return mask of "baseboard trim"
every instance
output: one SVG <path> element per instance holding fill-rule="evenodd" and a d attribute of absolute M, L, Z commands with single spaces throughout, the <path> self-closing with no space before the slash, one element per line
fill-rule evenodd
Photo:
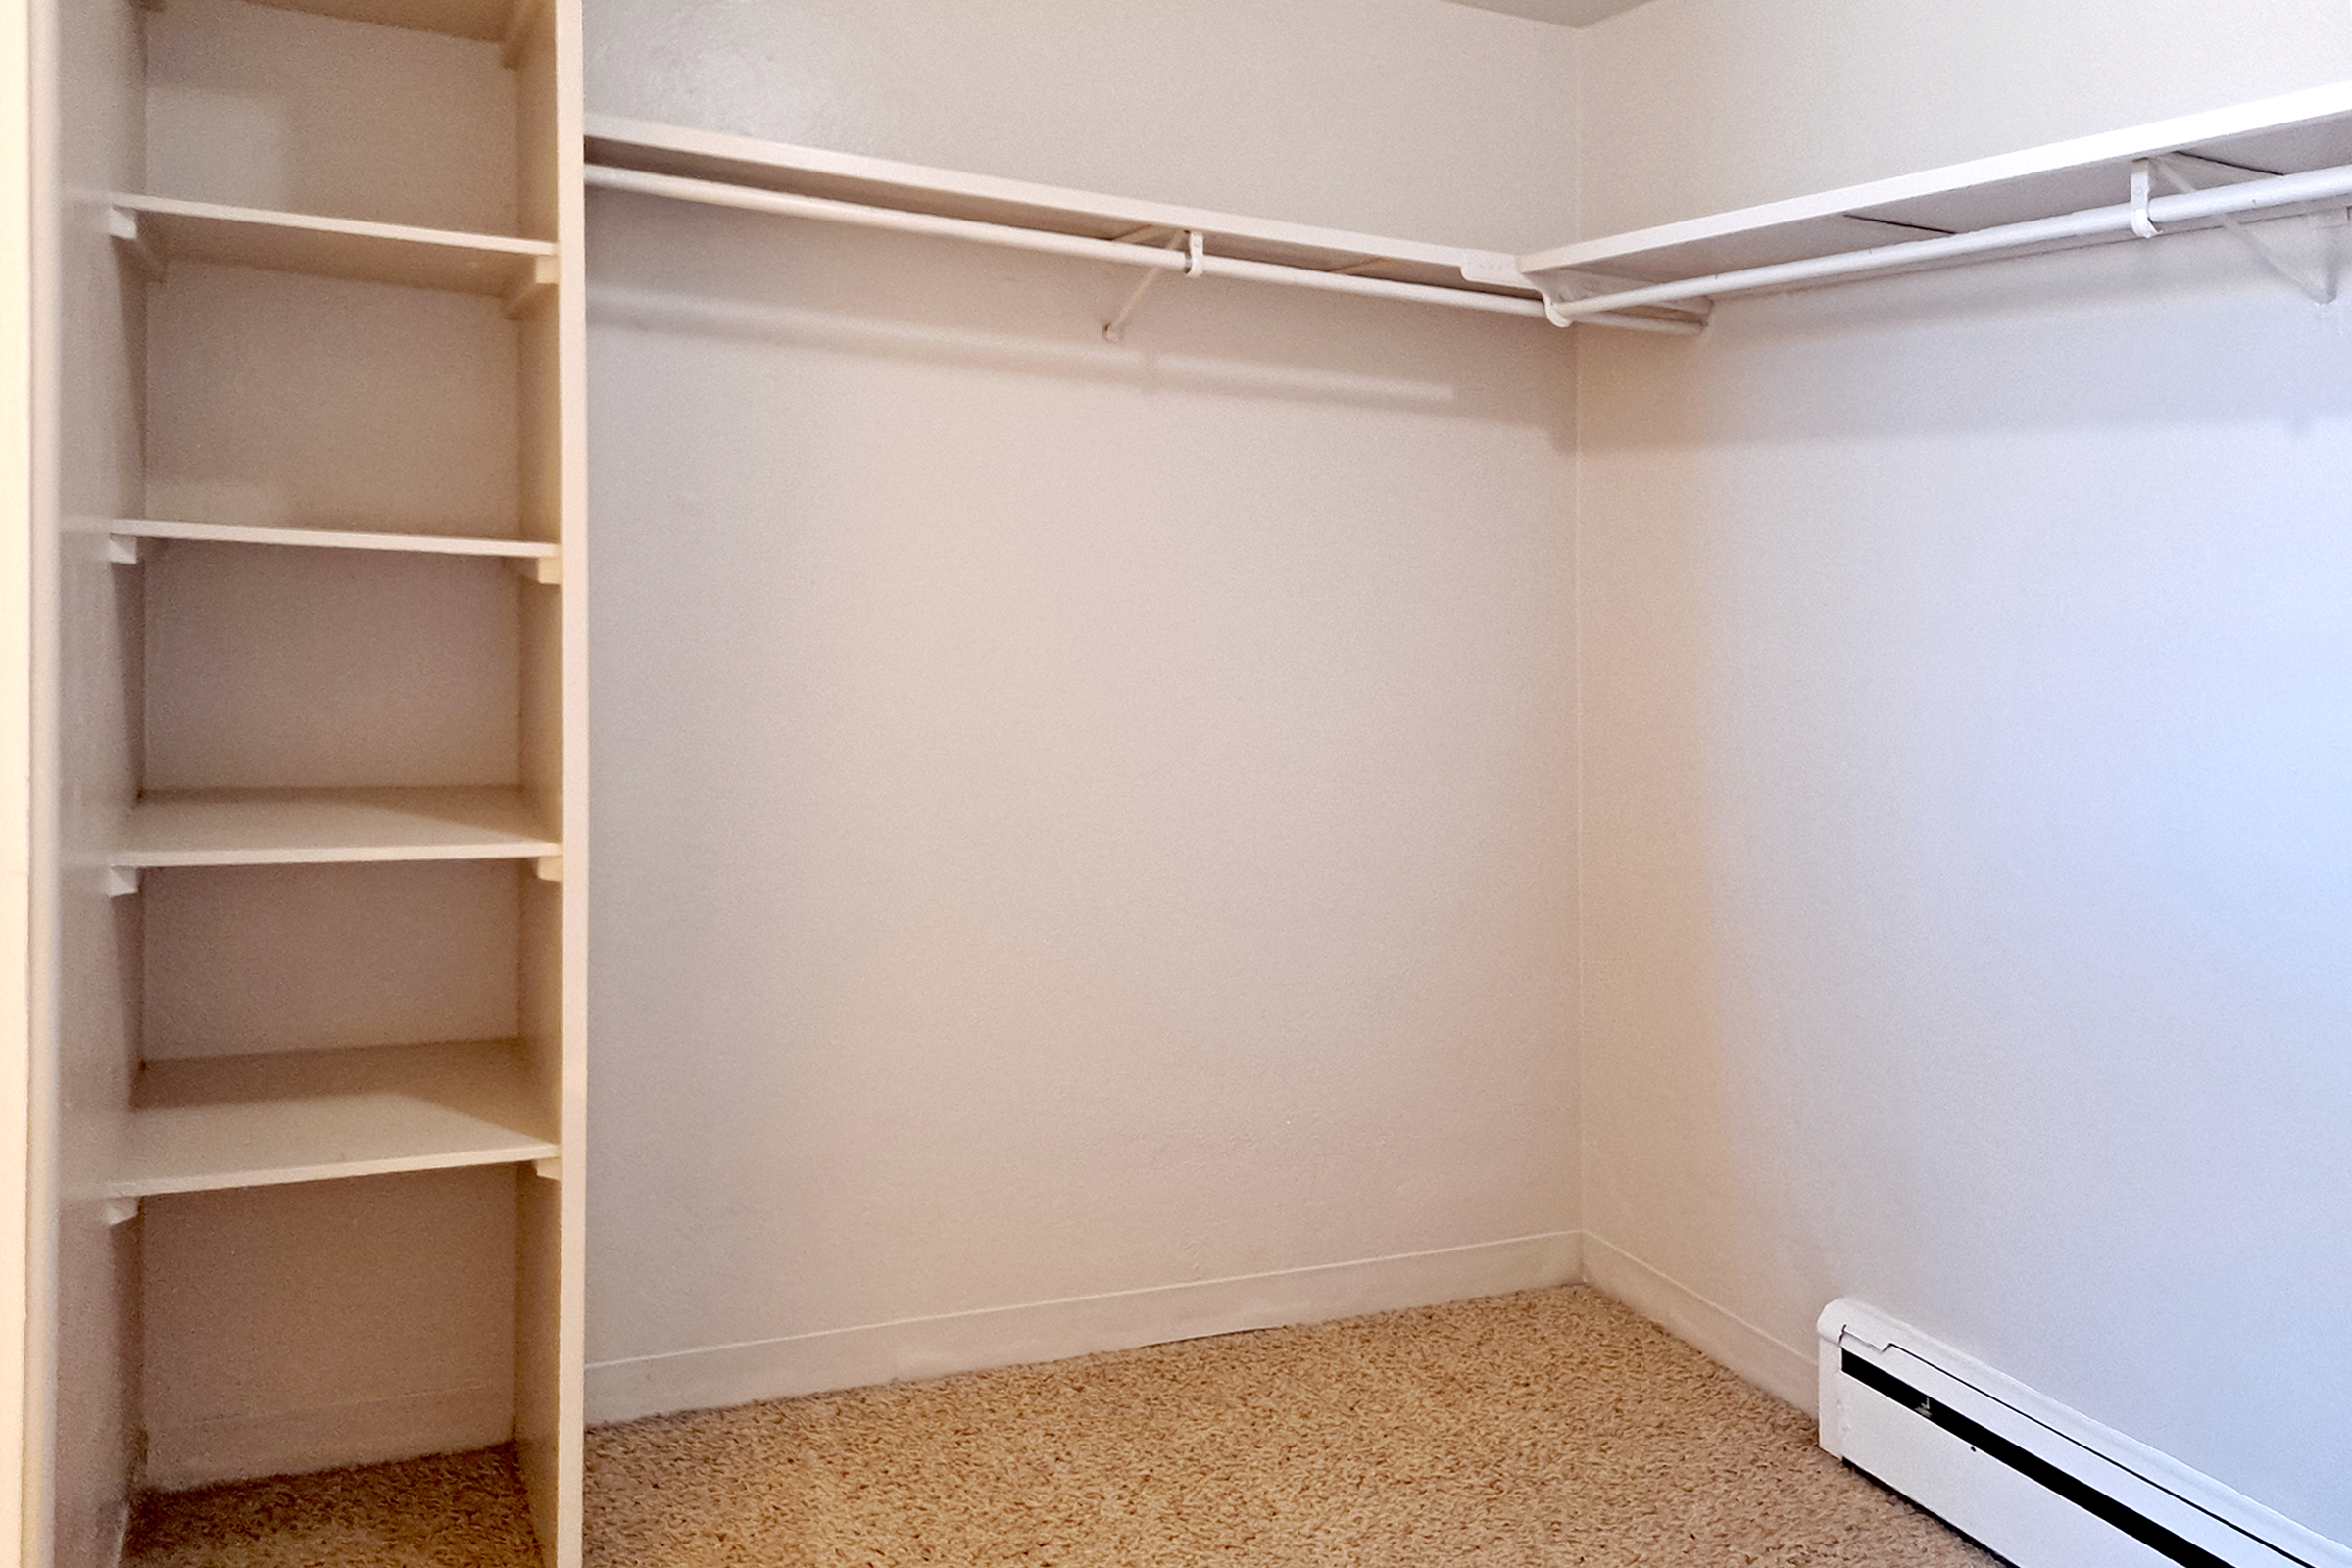
<path fill-rule="evenodd" d="M 145 1485 L 159 1491 L 178 1491 L 224 1482 L 382 1462 L 495 1446 L 510 1440 L 514 1429 L 514 1394 L 510 1385 L 475 1386 L 318 1407 L 158 1425 L 149 1429 Z"/>
<path fill-rule="evenodd" d="M 1347 1262 L 922 1317 L 592 1364 L 586 1370 L 586 1419 L 596 1424 L 1038 1361 L 1268 1327 L 1313 1322 L 1574 1282 L 1583 1278 L 1582 1232 L 1566 1231 Z"/>
<path fill-rule="evenodd" d="M 1582 1247 L 1585 1281 L 1659 1326 L 1748 1382 L 1818 1417 L 1819 1392 L 1816 1356 L 1788 1346 L 1713 1301 L 1595 1235 L 1586 1233 Z"/>

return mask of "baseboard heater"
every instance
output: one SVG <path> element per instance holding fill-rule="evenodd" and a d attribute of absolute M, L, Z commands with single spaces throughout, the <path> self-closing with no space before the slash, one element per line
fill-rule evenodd
<path fill-rule="evenodd" d="M 2018 1568 L 2352 1568 L 2352 1550 L 1911 1329 L 1850 1299 L 1833 1302 L 1820 1319 L 1821 1444 L 1825 1449 L 1942 1519 Z"/>

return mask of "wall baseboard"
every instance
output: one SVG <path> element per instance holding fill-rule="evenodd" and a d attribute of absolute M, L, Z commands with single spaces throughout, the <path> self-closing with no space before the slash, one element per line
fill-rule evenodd
<path fill-rule="evenodd" d="M 1583 1276 L 1582 1233 L 1570 1231 L 1290 1270 L 894 1321 L 589 1365 L 586 1378 L 587 1419 L 596 1424 L 1038 1361 L 1283 1325 L 1325 1321 L 1394 1309 L 1576 1282 Z"/>
<path fill-rule="evenodd" d="M 156 1426 L 149 1430 L 144 1485 L 160 1491 L 180 1491 L 220 1482 L 374 1463 L 490 1446 L 510 1441 L 514 1430 L 514 1391 L 507 1385 L 482 1385 L 381 1399 Z"/>
<path fill-rule="evenodd" d="M 1584 1280 L 1755 1386 L 1818 1417 L 1820 1396 L 1815 1355 L 1788 1346 L 1597 1236 L 1586 1233 L 1583 1245 Z"/>

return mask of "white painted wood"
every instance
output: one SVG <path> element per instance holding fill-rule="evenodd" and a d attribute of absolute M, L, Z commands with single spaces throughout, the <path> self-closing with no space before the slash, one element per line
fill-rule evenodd
<path fill-rule="evenodd" d="M 144 492 L 117 500 L 94 517 L 143 516 L 238 526 L 289 526 L 501 537 L 518 536 L 517 332 L 493 297 L 192 263 L 174 270 L 169 284 L 146 289 Z"/>
<path fill-rule="evenodd" d="M 274 8 L 408 29 L 435 32 L 480 41 L 502 41 L 508 36 L 513 0 L 253 0 Z"/>
<path fill-rule="evenodd" d="M 139 1327 L 146 1484 L 172 1487 L 416 1456 L 505 1442 L 514 1422 L 516 1190 L 533 1178 L 525 1165 L 496 1165 L 160 1196 L 143 1200 L 138 1242 L 144 1301 Z"/>
<path fill-rule="evenodd" d="M 1845 252 L 1944 232 L 1968 231 L 2112 205 L 2129 199 L 2132 161 L 2155 153 L 2186 149 L 2271 174 L 2352 163 L 2352 82 L 2201 114 L 1523 255 L 1515 263 L 1530 277 L 1597 272 L 1643 282 L 1660 282 Z"/>
<path fill-rule="evenodd" d="M 180 540 L 292 547 L 521 558 L 554 561 L 561 548 L 550 541 L 413 533 L 385 533 L 351 530 L 231 525 L 144 519 L 119 519 L 109 524 L 111 535 L 134 539 Z"/>
<path fill-rule="evenodd" d="M 588 700 L 586 304 L 582 15 L 578 0 L 517 0 L 511 57 L 517 71 L 522 230 L 557 241 L 555 275 L 517 305 L 522 365 L 519 417 L 522 436 L 520 533 L 561 545 L 523 595 L 523 733 L 520 754 L 524 789 L 561 825 L 562 851 L 540 858 L 522 888 L 520 1031 L 562 1151 L 520 1185 L 515 1405 L 516 1451 L 547 1568 L 577 1568 L 582 1559 L 584 1434 L 588 863 Z"/>
<path fill-rule="evenodd" d="M 24 1461 L 43 1402 L 31 1396 L 28 1371 L 48 1331 L 25 1309 L 45 1270 L 36 1265 L 34 1214 L 49 1207 L 48 1184 L 33 1172 L 34 1051 L 50 1043 L 35 1025 L 34 939 L 33 683 L 35 539 L 53 524 L 52 512 L 36 499 L 34 399 L 37 344 L 53 344 L 53 324 L 35 325 L 35 309 L 50 304 L 46 288 L 36 297 L 31 276 L 36 249 L 54 241 L 30 143 L 33 63 L 24 30 L 17 26 L 0 49 L 0 1308 L 14 1331 L 0 1335 L 0 1556 L 28 1552 L 39 1533 L 27 1529 L 40 1491 Z"/>
<path fill-rule="evenodd" d="M 1212 237 L 1212 249 L 1233 259 L 1458 287 L 1464 280 L 1503 287 L 1526 287 L 1506 253 L 1382 236 L 1099 193 L 604 115 L 587 115 L 588 158 L 592 164 L 1101 239 L 1163 237 L 1170 232 L 1200 231 Z"/>
<path fill-rule="evenodd" d="M 553 255 L 553 247 L 543 241 L 233 207 L 157 196 L 119 193 L 110 198 L 116 210 L 134 220 L 138 247 L 166 270 L 176 259 L 504 297 L 532 285 L 536 260 Z"/>
<path fill-rule="evenodd" d="M 115 1197 L 137 1197 L 533 1160 L 556 1152 L 517 1044 L 502 1041 L 313 1051 L 148 1063 L 140 1071 L 107 1193 Z"/>
<path fill-rule="evenodd" d="M 112 858 L 115 864 L 143 867 L 250 865 L 484 858 L 528 858 L 560 852 L 533 806 L 519 790 L 446 788 L 438 789 L 262 790 L 193 791 L 143 798 L 128 815 Z"/>
<path fill-rule="evenodd" d="M 1179 1338 L 1200 1338 L 1285 1324 L 1325 1320 L 1570 1283 L 1579 1279 L 1581 1233 L 1559 1232 L 1394 1255 L 967 1311 L 849 1325 L 783 1337 L 600 1363 L 589 1368 L 590 1418 L 598 1423 L 933 1376 L 966 1369 L 1052 1360 Z"/>
<path fill-rule="evenodd" d="M 113 188 L 267 211 L 312 214 L 471 233 L 513 235 L 516 228 L 516 77 L 501 67 L 497 43 L 375 25 L 235 0 L 172 0 L 168 10 L 144 18 L 146 171 Z"/>
<path fill-rule="evenodd" d="M 520 892 L 528 860 L 441 860 L 437 861 L 178 868 L 140 872 L 142 1056 L 147 1063 L 284 1051 L 513 1038 L 518 1033 Z"/>

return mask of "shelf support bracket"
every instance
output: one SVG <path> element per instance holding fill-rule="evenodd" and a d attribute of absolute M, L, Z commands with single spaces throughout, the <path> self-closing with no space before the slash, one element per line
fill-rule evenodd
<path fill-rule="evenodd" d="M 107 545 L 107 560 L 110 564 L 138 565 L 144 562 L 146 541 L 139 536 L 121 533 L 109 533 Z"/>
<path fill-rule="evenodd" d="M 2215 217 L 2223 227 L 2265 268 L 2324 309 L 2335 303 L 2338 291 L 2332 280 L 2313 281 L 2292 268 L 2273 247 L 2230 213 L 2216 213 Z M 2145 215 L 2140 169 L 2151 164 L 2180 195 L 2194 194 L 2201 188 L 2190 182 L 2168 157 L 2137 161 L 2134 168 L 2134 199 Z M 2135 217 L 2134 229 L 2138 229 L 2140 220 Z"/>
<path fill-rule="evenodd" d="M 561 553 L 514 558 L 514 568 L 519 575 L 539 585 L 550 586 L 562 585 L 563 577 Z"/>
<path fill-rule="evenodd" d="M 138 866 L 108 865 L 104 873 L 106 895 L 110 898 L 137 895 L 141 885 L 141 870 Z"/>
<path fill-rule="evenodd" d="M 118 207 L 109 209 L 107 222 L 108 235 L 127 250 L 138 267 L 154 281 L 161 282 L 166 276 L 167 259 L 163 250 L 142 222 L 141 215 L 134 211 Z"/>
<path fill-rule="evenodd" d="M 105 1224 L 111 1228 L 119 1226 L 136 1218 L 140 1211 L 140 1199 L 135 1196 L 125 1197 L 110 1197 L 102 1200 L 100 1211 Z"/>
<path fill-rule="evenodd" d="M 558 257 L 541 255 L 532 258 L 532 268 L 504 296 L 505 316 L 511 319 L 518 318 L 559 283 L 561 272 Z"/>
<path fill-rule="evenodd" d="M 534 862 L 534 871 L 538 880 L 553 883 L 561 883 L 564 878 L 564 857 L 561 853 L 537 857 Z"/>
<path fill-rule="evenodd" d="M 562 1159 L 560 1155 L 538 1157 L 532 1161 L 532 1167 L 535 1175 L 543 1179 L 554 1181 L 560 1181 L 562 1177 Z"/>

